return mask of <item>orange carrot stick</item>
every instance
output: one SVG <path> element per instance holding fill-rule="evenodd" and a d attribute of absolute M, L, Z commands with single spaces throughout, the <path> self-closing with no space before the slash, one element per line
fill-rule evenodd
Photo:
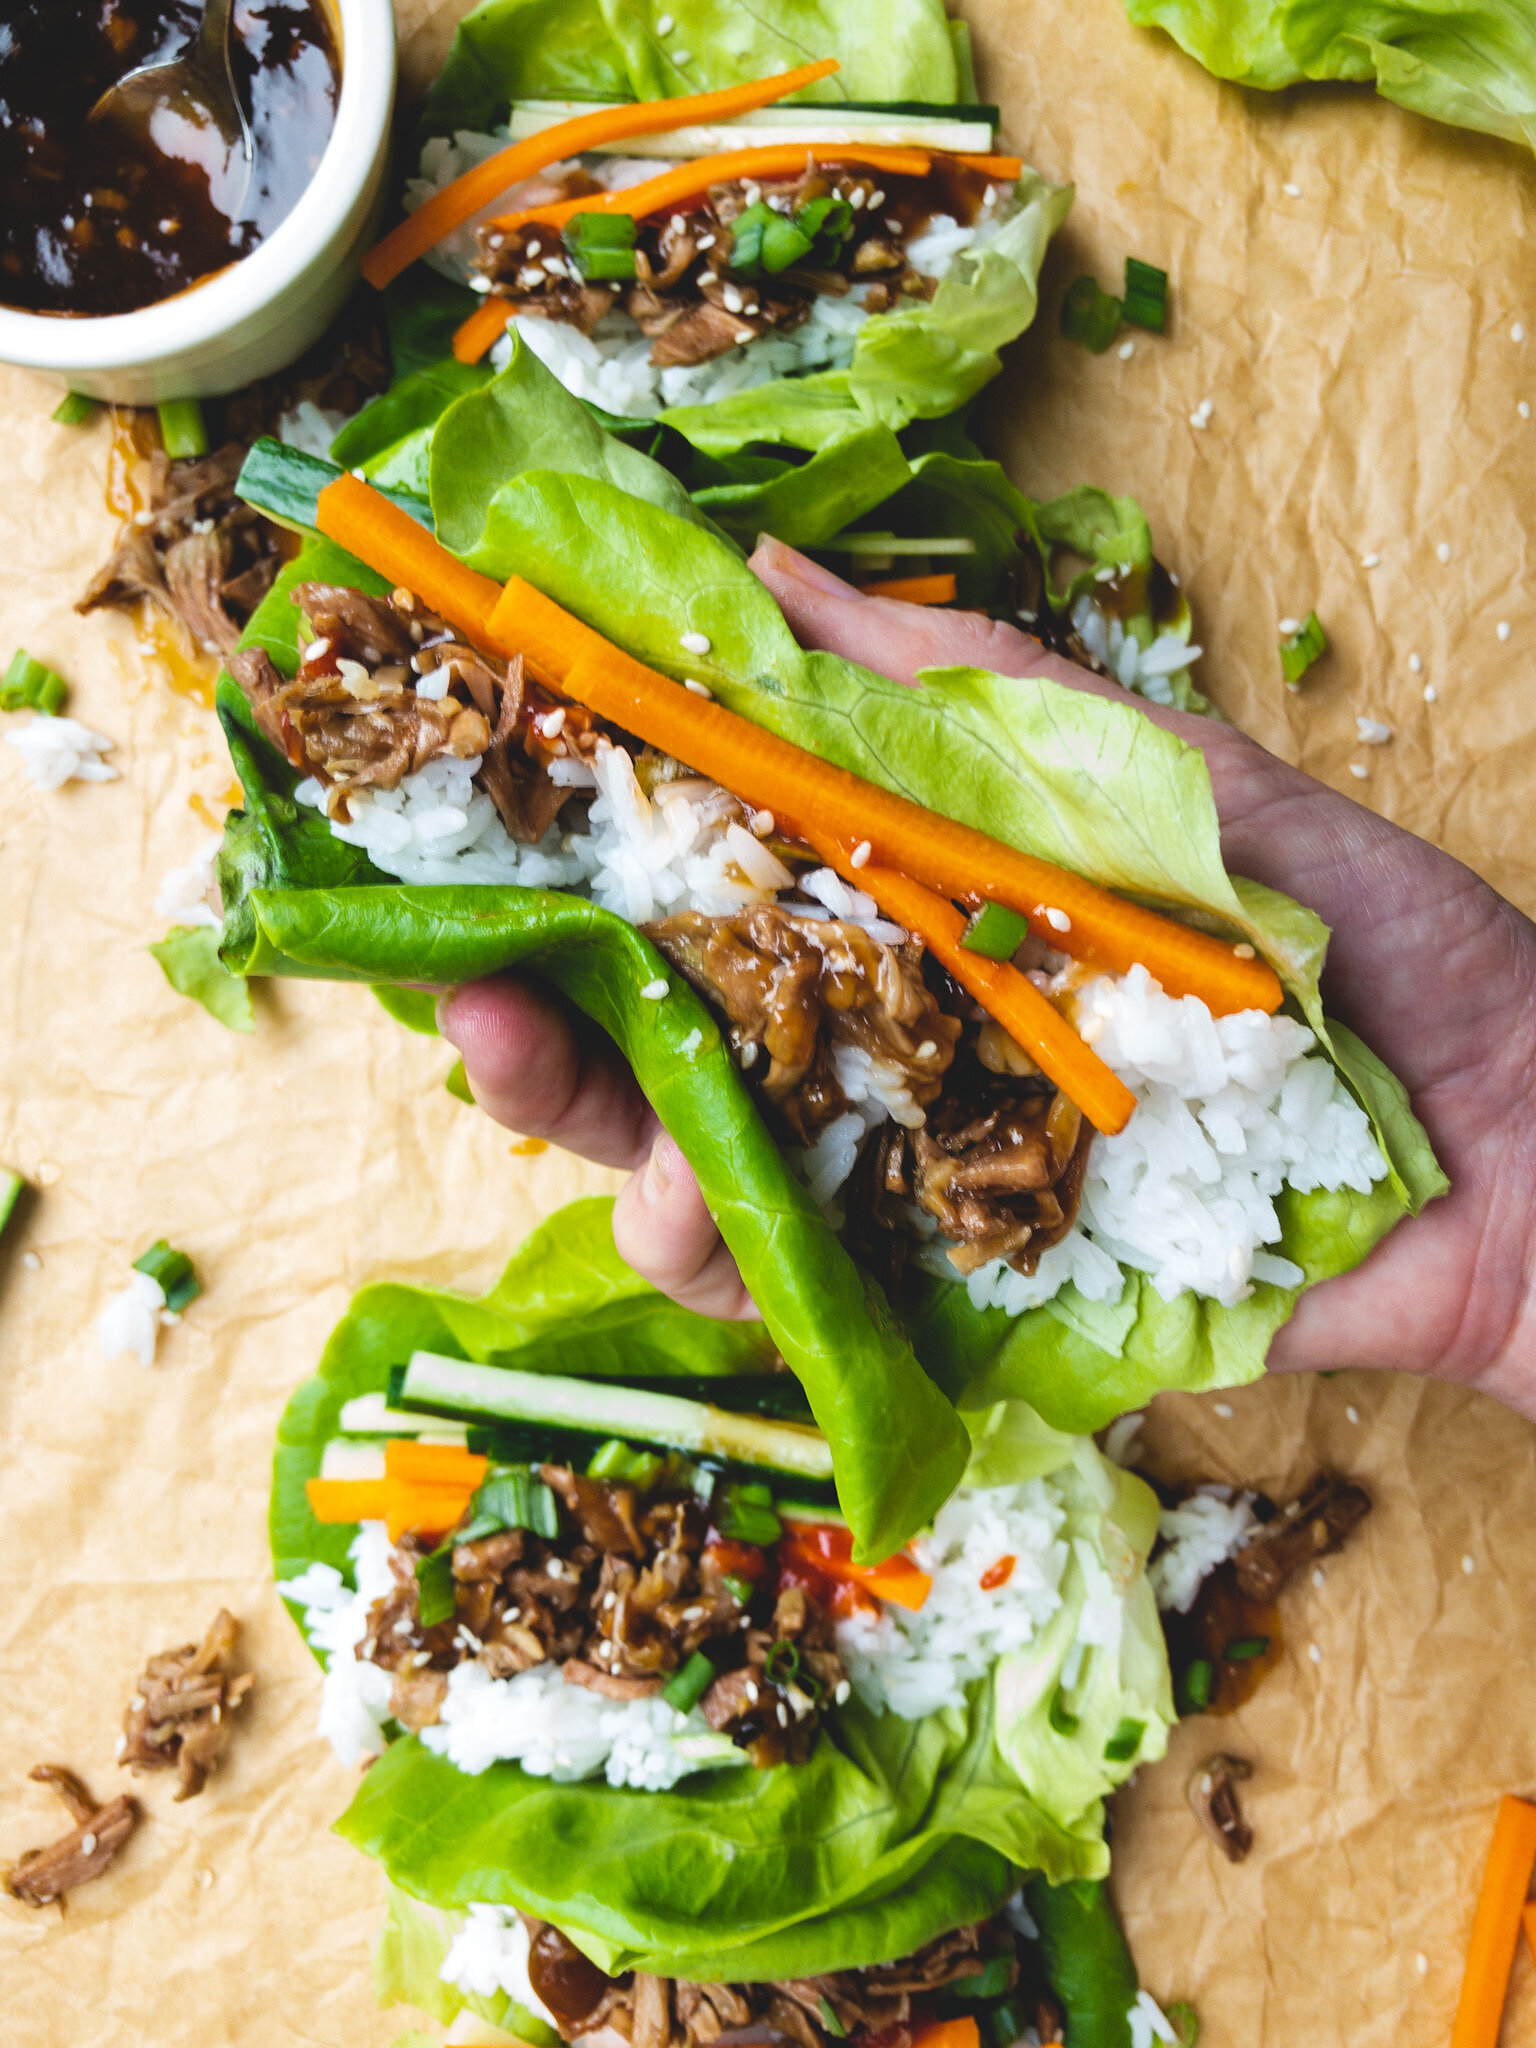
<path fill-rule="evenodd" d="M 368 252 L 360 266 L 365 279 L 380 289 L 512 185 L 557 162 L 600 145 L 750 112 L 783 98 L 840 69 L 838 59 L 826 58 L 766 79 L 706 93 L 600 109 L 556 125 L 497 153 L 435 194 Z"/>
<path fill-rule="evenodd" d="M 851 848 L 867 840 L 875 865 L 893 869 L 948 897 L 1001 901 L 1027 918 L 1033 932 L 1054 948 L 1123 974 L 1140 961 L 1171 996 L 1196 994 L 1219 1016 L 1251 1008 L 1273 1012 L 1283 995 L 1274 972 L 1252 953 L 1129 903 L 1086 880 L 868 782 L 674 683 L 627 656 L 517 576 L 510 579 L 488 627 L 494 647 L 507 654 L 520 650 L 575 700 L 805 833 L 807 817 L 816 817 L 822 836 Z"/>
<path fill-rule="evenodd" d="M 994 180 L 1018 181 L 1023 169 L 1023 160 L 1015 156 L 997 154 L 989 155 L 972 155 L 968 153 L 955 153 L 951 159 L 957 167 L 982 173 Z"/>
<path fill-rule="evenodd" d="M 889 917 L 920 936 L 927 950 L 1010 1034 L 1099 1132 L 1113 1135 L 1124 1128 L 1136 1106 L 1136 1098 L 1037 987 L 1009 963 L 967 950 L 961 943 L 967 920 L 950 901 L 895 871 L 869 865 L 854 869 L 846 854 L 812 836 L 811 842 L 851 885 L 865 890 Z"/>
<path fill-rule="evenodd" d="M 511 303 L 501 295 L 492 294 L 487 296 L 455 331 L 452 340 L 452 354 L 457 361 L 466 365 L 478 363 L 503 333 L 514 309 Z"/>
<path fill-rule="evenodd" d="M 1524 1909 L 1522 1918 L 1527 1944 L 1533 1963 L 1536 1963 L 1536 1903 L 1528 1903 Z"/>
<path fill-rule="evenodd" d="M 312 1513 L 318 1521 L 328 1524 L 386 1519 L 392 1491 L 387 1480 L 344 1480 L 313 1478 L 306 1482 L 306 1491 Z"/>
<path fill-rule="evenodd" d="M 473 1489 L 465 1486 L 412 1483 L 393 1480 L 386 1482 L 391 1492 L 385 1518 L 388 1535 L 392 1544 L 409 1532 L 434 1539 L 445 1535 L 461 1521 L 470 1501 Z"/>
<path fill-rule="evenodd" d="M 873 1566 L 858 1566 L 851 1562 L 852 1533 L 839 1525 L 790 1522 L 780 1548 L 782 1554 L 797 1558 L 831 1578 L 844 1580 L 915 1612 L 923 1606 L 932 1588 L 932 1577 L 921 1570 L 905 1552 L 899 1552 Z"/>
<path fill-rule="evenodd" d="M 873 861 L 949 897 L 1001 901 L 1024 915 L 1037 935 L 1059 950 L 1122 973 L 1140 961 L 1170 995 L 1196 994 L 1218 1015 L 1279 1007 L 1282 991 L 1273 971 L 1253 954 L 1129 903 L 1097 885 L 865 781 L 671 681 L 628 656 L 517 576 L 498 594 L 492 580 L 470 570 L 396 505 L 348 474 L 320 492 L 318 528 L 394 583 L 407 587 L 487 650 L 525 657 L 536 680 L 556 686 L 589 708 L 786 822 L 817 817 L 822 837 L 850 850 L 867 840 Z"/>
<path fill-rule="evenodd" d="M 869 582 L 860 586 L 862 593 L 869 596 L 881 596 L 917 604 L 934 606 L 952 603 L 957 595 L 957 581 L 953 571 L 940 574 Z"/>
<path fill-rule="evenodd" d="M 980 2038 L 978 2023 L 974 2017 L 965 2016 L 944 2020 L 934 2021 L 916 2031 L 912 2039 L 912 2048 L 979 2048 Z"/>
<path fill-rule="evenodd" d="M 590 213 L 621 214 L 638 219 L 688 204 L 717 182 L 795 175 L 810 161 L 856 163 L 889 175 L 925 176 L 931 166 L 930 152 L 878 145 L 813 142 L 761 146 L 687 161 L 651 179 L 624 189 L 544 204 L 495 218 L 492 224 L 504 233 L 533 222 L 559 227 L 577 215 Z"/>
<path fill-rule="evenodd" d="M 1536 1805 L 1507 1795 L 1501 1801 L 1469 1940 L 1465 1972 L 1451 2038 L 1451 2048 L 1497 2048 L 1509 1978 L 1536 1855 Z"/>
<path fill-rule="evenodd" d="M 387 1442 L 384 1451 L 386 1478 L 393 1481 L 445 1484 L 472 1490 L 482 1484 L 489 1462 L 488 1458 L 456 1445 L 428 1444 L 405 1439 Z"/>

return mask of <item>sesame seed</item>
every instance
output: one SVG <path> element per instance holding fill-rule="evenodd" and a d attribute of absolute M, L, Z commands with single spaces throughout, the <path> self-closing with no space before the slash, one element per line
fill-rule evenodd
<path fill-rule="evenodd" d="M 788 1713 L 784 1704 L 780 1703 L 777 1707 L 776 1712 L 780 1727 L 788 1728 Z"/>
<path fill-rule="evenodd" d="M 756 338 L 755 331 L 749 328 L 742 328 L 735 333 L 734 340 L 737 345 L 744 345 Z"/>
<path fill-rule="evenodd" d="M 739 290 L 733 284 L 727 284 L 724 288 L 722 295 L 724 305 L 727 310 L 734 313 L 739 313 L 743 306 L 743 299 Z"/>
<path fill-rule="evenodd" d="M 1529 420 L 1532 415 L 1531 407 L 1528 401 L 1522 400 L 1517 403 L 1518 414 L 1523 419 Z"/>
<path fill-rule="evenodd" d="M 1313 1664 L 1322 1664 L 1322 1652 L 1320 1647 L 1315 1641 L 1308 1644 L 1308 1655 Z"/>
<path fill-rule="evenodd" d="M 986 186 L 983 196 L 983 205 L 988 208 L 995 203 L 997 195 L 997 189 L 995 185 L 990 183 Z"/>
<path fill-rule="evenodd" d="M 1351 1405 L 1346 1408 L 1346 1415 L 1349 1422 L 1354 1425 L 1359 1425 L 1361 1419 L 1359 1410 L 1355 1406 Z"/>
<path fill-rule="evenodd" d="M 842 1679 L 834 1689 L 833 1698 L 835 1703 L 840 1705 L 846 1703 L 851 1694 L 851 1683 L 846 1679 Z"/>
<path fill-rule="evenodd" d="M 1292 617 L 1286 617 L 1279 620 L 1278 631 L 1283 635 L 1290 635 L 1299 631 L 1300 622 Z"/>
<path fill-rule="evenodd" d="M 689 693 L 701 698 L 712 701 L 713 693 L 706 685 L 694 678 L 685 678 L 684 687 Z"/>
<path fill-rule="evenodd" d="M 1511 635 L 1511 627 L 1509 621 L 1499 621 L 1496 627 L 1497 638 L 1502 642 L 1508 641 Z"/>
<path fill-rule="evenodd" d="M 1350 775 L 1360 781 L 1368 779 L 1369 771 L 1367 766 L 1361 763 L 1351 762 L 1348 766 Z"/>
<path fill-rule="evenodd" d="M 1429 1968 L 1429 1961 L 1427 1955 L 1419 1951 L 1415 1956 L 1415 1966 L 1420 1976 L 1426 1976 Z"/>
<path fill-rule="evenodd" d="M 707 655 L 711 650 L 711 642 L 707 636 L 694 630 L 680 635 L 680 644 L 684 651 L 698 655 Z"/>
<path fill-rule="evenodd" d="M 1392 739 L 1392 729 L 1390 725 L 1370 717 L 1357 714 L 1355 719 L 1358 737 L 1361 743 L 1369 745 L 1385 745 Z"/>
<path fill-rule="evenodd" d="M 712 268 L 700 274 L 698 282 L 701 287 L 711 285 L 718 281 L 718 275 Z"/>
<path fill-rule="evenodd" d="M 888 231 L 893 234 L 898 234 L 902 232 L 903 224 L 899 218 L 894 216 L 886 216 L 884 224 Z"/>
<path fill-rule="evenodd" d="M 564 727 L 566 716 L 566 707 L 560 706 L 545 716 L 540 728 L 545 737 L 552 738 L 557 737 Z"/>
<path fill-rule="evenodd" d="M 1067 933 L 1072 929 L 1070 916 L 1059 908 L 1052 906 L 1045 909 L 1045 920 L 1055 932 Z"/>
<path fill-rule="evenodd" d="M 1207 428 L 1214 413 L 1214 405 L 1212 399 L 1206 398 L 1200 402 L 1195 411 L 1190 414 L 1190 425 L 1198 430 Z"/>
<path fill-rule="evenodd" d="M 1135 352 L 1135 340 L 1126 340 L 1120 347 L 1118 351 L 1119 357 L 1123 362 L 1131 359 Z"/>
<path fill-rule="evenodd" d="M 1231 1419 L 1235 1411 L 1230 1404 L 1223 1402 L 1214 1403 L 1214 1413 L 1221 1419 Z"/>
<path fill-rule="evenodd" d="M 28 1250 L 22 1254 L 21 1264 L 29 1270 L 40 1270 L 42 1263 L 40 1256 L 34 1251 Z"/>
<path fill-rule="evenodd" d="M 1521 322 L 1517 321 L 1512 324 L 1510 331 L 1510 339 L 1516 343 L 1522 343 L 1525 338 L 1525 329 Z"/>
<path fill-rule="evenodd" d="M 685 66 L 692 61 L 692 52 L 684 48 L 678 48 L 673 53 L 673 62 L 679 66 Z"/>
<path fill-rule="evenodd" d="M 602 1605 L 605 1610 L 611 1609 L 616 1603 L 616 1594 L 611 1590 L 603 1595 Z"/>
<path fill-rule="evenodd" d="M 761 186 L 753 181 L 748 181 L 743 188 L 743 196 L 748 207 L 755 206 L 761 199 Z"/>
<path fill-rule="evenodd" d="M 919 1059 L 930 1059 L 935 1056 L 938 1048 L 936 1042 L 930 1039 L 925 1039 L 917 1048 L 915 1057 Z"/>
<path fill-rule="evenodd" d="M 847 195 L 847 203 L 856 211 L 862 209 L 865 204 L 867 195 L 862 187 L 857 187 Z"/>
<path fill-rule="evenodd" d="M 1471 1555 L 1467 1554 L 1461 1559 L 1461 1569 L 1465 1575 L 1471 1576 L 1475 1570 L 1475 1561 Z"/>
<path fill-rule="evenodd" d="M 1241 942 L 1234 945 L 1233 950 L 1235 957 L 1247 960 L 1253 960 L 1256 956 L 1255 949 L 1250 943 Z"/>
<path fill-rule="evenodd" d="M 691 1606 L 683 1611 L 681 1619 L 685 1622 L 692 1622 L 702 1618 L 706 1610 L 700 1606 Z"/>
<path fill-rule="evenodd" d="M 1380 565 L 1381 557 L 1379 553 L 1369 552 L 1361 557 L 1361 565 L 1365 570 L 1373 569 Z"/>
<path fill-rule="evenodd" d="M 195 1871 L 194 1880 L 199 1888 L 205 1890 L 211 1888 L 215 1880 L 213 1871 L 205 1866 Z"/>
<path fill-rule="evenodd" d="M 765 809 L 760 809 L 753 814 L 750 820 L 750 829 L 754 836 L 760 839 L 765 839 L 771 836 L 775 829 L 776 820 L 772 811 Z"/>
<path fill-rule="evenodd" d="M 365 472 L 361 467 L 353 467 L 349 473 L 358 481 L 366 481 Z"/>
<path fill-rule="evenodd" d="M 93 1853 L 97 1845 L 97 1835 L 93 1832 L 88 1832 L 81 1838 L 81 1849 L 83 1854 L 88 1856 Z"/>
<path fill-rule="evenodd" d="M 1437 692 L 1434 684 L 1425 684 L 1423 691 L 1423 700 L 1430 705 L 1437 701 Z"/>
<path fill-rule="evenodd" d="M 700 251 L 708 250 L 714 246 L 716 239 L 713 234 L 702 234 L 697 237 L 697 246 Z"/>
<path fill-rule="evenodd" d="M 153 512 L 147 509 L 141 509 L 133 514 L 133 523 L 139 527 L 146 527 L 153 524 L 155 516 Z"/>
<path fill-rule="evenodd" d="M 1322 1565 L 1318 1565 L 1313 1568 L 1311 1576 L 1312 1584 L 1317 1588 L 1322 1588 L 1326 1582 L 1326 1574 Z"/>
<path fill-rule="evenodd" d="M 671 33 L 675 25 L 674 18 L 669 14 L 659 16 L 655 24 L 655 31 L 658 36 L 665 36 Z"/>
<path fill-rule="evenodd" d="M 1416 652 L 1411 652 L 1408 658 L 1408 666 L 1411 673 L 1417 674 L 1422 672 L 1423 665 L 1421 656 Z"/>
<path fill-rule="evenodd" d="M 1451 549 L 1449 544 L 1443 541 L 1437 545 L 1436 551 L 1437 557 L 1442 564 L 1450 563 L 1451 557 Z"/>
<path fill-rule="evenodd" d="M 749 1041 L 740 1051 L 740 1064 L 743 1070 L 748 1070 L 755 1064 L 759 1051 L 759 1045 L 754 1041 Z"/>
<path fill-rule="evenodd" d="M 468 283 L 471 290 L 482 295 L 489 294 L 492 288 L 491 278 L 477 272 L 469 278 Z M 353 474 L 361 474 L 358 470 Z"/>
<path fill-rule="evenodd" d="M 850 865 L 855 869 L 862 869 L 869 862 L 872 851 L 871 842 L 863 839 L 854 849 L 850 857 Z"/>
<path fill-rule="evenodd" d="M 669 993 L 669 984 L 665 978 L 657 977 L 645 984 L 640 991 L 642 997 L 649 1000 L 660 1000 Z M 549 1568 L 552 1576 L 559 1576 L 557 1569 L 557 1561 L 552 1561 Z"/>
<path fill-rule="evenodd" d="M 1293 198 L 1301 196 L 1301 189 L 1299 185 L 1293 182 L 1286 182 L 1283 187 L 1285 195 Z"/>
<path fill-rule="evenodd" d="M 756 1704 L 760 1696 L 760 1690 L 756 1682 L 748 1679 L 745 1689 L 745 1693 L 749 1704 Z"/>
<path fill-rule="evenodd" d="M 680 213 L 675 213 L 670 217 L 669 226 L 674 234 L 682 232 L 686 225 L 685 216 Z"/>
<path fill-rule="evenodd" d="M 742 309 L 745 314 L 749 316 L 757 316 L 760 311 L 760 306 L 755 300 L 746 304 Z"/>

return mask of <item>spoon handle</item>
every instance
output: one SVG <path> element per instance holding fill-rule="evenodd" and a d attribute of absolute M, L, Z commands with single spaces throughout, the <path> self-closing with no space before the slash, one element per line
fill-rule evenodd
<path fill-rule="evenodd" d="M 218 76 L 230 76 L 233 85 L 229 64 L 228 46 L 233 0 L 206 0 L 198 35 L 197 58 L 200 64 Z"/>

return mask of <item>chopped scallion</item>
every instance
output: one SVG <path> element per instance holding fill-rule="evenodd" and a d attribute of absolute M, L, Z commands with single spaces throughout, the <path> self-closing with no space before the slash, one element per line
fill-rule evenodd
<path fill-rule="evenodd" d="M 1159 333 L 1166 332 L 1168 305 L 1168 273 L 1128 256 L 1125 267 L 1125 294 L 1122 306 L 1122 318 L 1128 324 Z"/>
<path fill-rule="evenodd" d="M 822 2024 L 827 2033 L 838 2039 L 846 2038 L 847 2031 L 827 1997 L 823 1995 L 818 1997 L 818 2009 Z"/>
<path fill-rule="evenodd" d="M 714 1506 L 714 1517 L 719 1533 L 726 1538 L 765 1547 L 776 1545 L 782 1534 L 782 1525 L 772 1506 L 772 1494 L 767 1486 L 754 1483 L 729 1484 L 718 1492 Z"/>
<path fill-rule="evenodd" d="M 449 1072 L 444 1083 L 446 1089 L 456 1100 L 473 1105 L 474 1097 L 468 1081 L 464 1063 L 461 1058 Z"/>
<path fill-rule="evenodd" d="M 741 1607 L 749 1607 L 755 1589 L 751 1581 L 737 1574 L 724 1574 L 721 1583 Z"/>
<path fill-rule="evenodd" d="M 145 1273 L 160 1285 L 166 1298 L 166 1307 L 174 1313 L 181 1313 L 203 1290 L 190 1257 L 161 1238 L 153 1244 L 133 1264 L 135 1270 Z"/>
<path fill-rule="evenodd" d="M 471 1499 L 470 1510 L 475 1517 L 492 1516 L 499 1529 L 525 1529 L 550 1541 L 559 1534 L 558 1513 L 553 1493 L 524 1466 L 493 1466 Z"/>
<path fill-rule="evenodd" d="M 565 247 L 584 278 L 600 282 L 633 281 L 637 274 L 634 252 L 636 224 L 632 217 L 624 214 L 583 213 L 573 216 L 562 233 Z"/>
<path fill-rule="evenodd" d="M 1269 1638 L 1265 1636 L 1254 1636 L 1237 1640 L 1228 1644 L 1223 1654 L 1225 1661 L 1251 1661 L 1262 1657 L 1269 1648 Z"/>
<path fill-rule="evenodd" d="M 693 1708 L 712 1684 L 717 1674 L 714 1665 L 702 1651 L 696 1651 L 663 1689 L 661 1697 L 677 1712 L 686 1713 Z"/>
<path fill-rule="evenodd" d="M 1213 1690 L 1215 1673 L 1213 1663 L 1206 1659 L 1195 1659 L 1186 1669 L 1183 1675 L 1181 1690 L 1186 1703 L 1185 1712 L 1202 1712 L 1209 1704 Z"/>
<path fill-rule="evenodd" d="M 1030 932 L 1027 918 L 1007 906 L 988 899 L 970 921 L 961 941 L 962 948 L 999 961 L 1010 961 Z"/>
<path fill-rule="evenodd" d="M 23 650 L 17 650 L 0 682 L 0 711 L 14 711 L 30 708 L 46 715 L 56 715 L 66 699 L 67 687 L 62 677 Z"/>
<path fill-rule="evenodd" d="M 1062 304 L 1060 319 L 1061 332 L 1069 339 L 1080 343 L 1095 353 L 1104 353 L 1114 340 L 1122 323 L 1122 302 L 1103 291 L 1091 275 L 1082 275 L 1069 286 Z"/>
<path fill-rule="evenodd" d="M 587 1477 L 614 1479 L 631 1485 L 641 1492 L 650 1491 L 666 1468 L 667 1460 L 657 1452 L 636 1450 L 618 1438 L 604 1441 L 587 1465 Z"/>
<path fill-rule="evenodd" d="M 101 401 L 70 390 L 51 415 L 53 421 L 62 425 L 75 426 L 87 423 L 101 408 Z"/>
<path fill-rule="evenodd" d="M 1069 1711 L 1065 1703 L 1066 1697 L 1064 1689 L 1059 1686 L 1053 1696 L 1048 1715 L 1049 1724 L 1053 1731 L 1062 1736 L 1069 1736 L 1075 1733 L 1079 1725 L 1079 1718 Z"/>
<path fill-rule="evenodd" d="M 799 1681 L 801 1674 L 799 1650 L 789 1638 L 780 1638 L 771 1645 L 766 1655 L 763 1669 L 765 1679 L 771 1684 L 786 1687 Z"/>
<path fill-rule="evenodd" d="M 1327 650 L 1329 642 L 1314 609 L 1297 631 L 1283 638 L 1280 643 L 1281 664 L 1285 681 L 1295 687 L 1307 671 Z"/>
<path fill-rule="evenodd" d="M 1174 2029 L 1175 2039 L 1175 2048 L 1197 2048 L 1201 2031 L 1199 2017 L 1194 2007 L 1187 2000 L 1177 2000 L 1165 2007 L 1165 2016 Z"/>
<path fill-rule="evenodd" d="M 456 1585 L 451 1567 L 454 1544 L 451 1540 L 417 1561 L 415 1571 L 418 1593 L 418 1616 L 423 1627 L 433 1627 L 452 1619 L 456 1609 Z"/>
<path fill-rule="evenodd" d="M 1123 1717 L 1105 1745 L 1103 1754 L 1106 1761 L 1125 1762 L 1134 1757 L 1139 1750 L 1146 1725 L 1144 1721 Z"/>
<path fill-rule="evenodd" d="M 196 399 L 162 402 L 157 408 L 163 446 L 166 454 L 173 459 L 199 457 L 208 454 L 209 441 L 206 423 L 200 401 Z"/>

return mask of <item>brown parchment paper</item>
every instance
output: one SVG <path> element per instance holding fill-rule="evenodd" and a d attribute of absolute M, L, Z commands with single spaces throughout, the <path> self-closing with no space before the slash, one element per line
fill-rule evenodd
<path fill-rule="evenodd" d="M 169 990 L 148 954 L 160 877 L 195 854 L 231 780 L 212 713 L 179 694 L 125 621 L 75 618 L 70 604 L 110 544 L 106 427 L 58 429 L 43 382 L 0 372 L 7 478 L 0 500 L 0 656 L 21 643 L 72 680 L 72 711 L 114 739 L 121 781 L 39 794 L 0 744 L 0 1156 L 34 1183 L 0 1264 L 0 1861 L 59 1833 L 57 1806 L 24 1775 L 37 1760 L 67 1761 L 102 1799 L 120 1789 L 112 1742 L 146 1655 L 200 1633 L 221 1601 L 239 1615 L 258 1687 L 225 1765 L 199 1800 L 177 1807 L 159 1778 L 133 1784 L 147 1819 L 108 1877 L 42 1914 L 0 1900 L 0 2009 L 7 2048 L 353 2048 L 389 2042 L 408 2019 L 373 2011 L 366 1962 L 383 1895 L 375 1871 L 327 1832 L 354 1782 L 312 1735 L 319 1678 L 271 1589 L 263 1520 L 274 1423 L 357 1285 L 387 1275 L 482 1288 L 538 1217 L 608 1178 L 552 1151 L 532 1158 L 442 1090 L 448 1048 L 401 1033 L 362 991 L 294 982 L 262 988 L 255 1036 L 237 1039 Z M 1139 497 L 1196 607 L 1203 686 L 1271 746 L 1449 848 L 1536 910 L 1530 826 L 1536 769 L 1536 607 L 1525 592 L 1536 393 L 1535 168 L 1518 153 L 1338 90 L 1265 101 L 1216 83 L 1103 0 L 969 0 L 984 93 L 1003 102 L 1008 140 L 1080 196 L 1046 280 L 1046 314 L 987 401 L 991 428 L 1021 484 L 1040 495 L 1087 479 Z M 1536 1789 L 1536 1431 L 1484 1400 L 1404 1380 L 1353 1374 L 1155 1403 L 1144 1437 L 1159 1472 L 1294 1487 L 1324 1460 L 1363 1477 L 1380 1505 L 1352 1548 L 1285 1597 L 1285 1663 L 1238 1718 L 1191 1724 L 1115 1806 L 1116 1887 L 1146 1984 L 1199 2004 L 1208 2048 L 1428 2048 L 1445 2040 L 1497 1795 Z M 98 1357 L 94 1317 L 156 1235 L 189 1249 L 208 1286 L 151 1368 Z M 1096 359 L 1060 340 L 1050 315 L 1079 268 L 1114 286 L 1126 252 L 1173 272 L 1172 334 Z M 1234 1870 L 1204 1841 L 1183 1799 L 1187 1771 L 1216 1746 L 1252 1756 L 1253 1858 Z M 1278 618 L 1317 606 L 1335 647 L 1299 696 L 1283 691 L 1274 652 Z M 462 8 L 400 2 L 406 79 L 429 77 Z M 1505 2046 L 1536 2036 L 1536 1970 L 1519 1955 Z M 1356 744 L 1356 713 L 1392 724 L 1387 747 Z"/>

